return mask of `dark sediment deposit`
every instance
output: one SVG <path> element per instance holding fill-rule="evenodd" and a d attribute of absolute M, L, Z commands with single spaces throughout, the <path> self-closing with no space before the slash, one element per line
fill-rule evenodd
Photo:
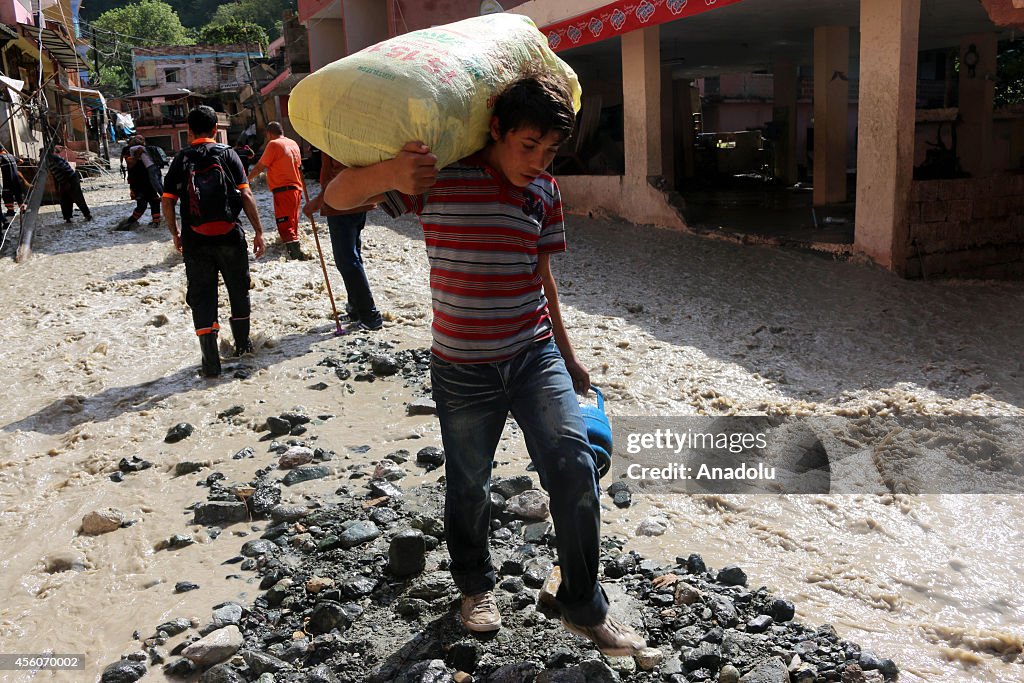
<path fill-rule="evenodd" d="M 608 658 L 561 626 L 552 575 L 556 562 L 554 530 L 547 516 L 547 500 L 533 473 L 493 480 L 491 553 L 499 578 L 495 590 L 504 625 L 494 634 L 470 634 L 458 621 L 459 594 L 449 575 L 442 519 L 444 503 L 443 450 L 428 446 L 415 455 L 400 449 L 373 465 L 354 463 L 343 468 L 343 485 L 325 499 L 306 497 L 306 505 L 282 504 L 281 487 L 326 476 L 325 462 L 336 461 L 334 452 L 299 439 L 314 422 L 299 411 L 268 418 L 264 427 L 272 463 L 245 483 L 230 483 L 217 471 L 197 482 L 208 489 L 207 501 L 192 506 L 193 523 L 205 526 L 211 539 L 227 528 L 247 540 L 223 565 L 261 590 L 249 604 L 230 602 L 212 606 L 208 622 L 180 618 L 138 629 L 139 649 L 107 667 L 102 683 L 131 683 L 144 675 L 148 667 L 161 667 L 166 676 L 204 683 L 323 683 L 355 681 L 417 683 L 488 681 L 494 683 L 685 682 L 754 683 L 879 682 L 897 680 L 897 665 L 838 637 L 832 626 L 814 627 L 794 621 L 795 605 L 763 588 L 750 589 L 745 572 L 735 565 L 713 570 L 695 553 L 666 564 L 624 550 L 624 538 L 603 539 L 600 576 L 615 614 L 647 638 L 648 648 L 634 657 Z M 398 352 L 360 340 L 351 344 L 349 355 L 327 357 L 319 364 L 334 368 L 342 381 L 393 378 L 422 389 L 428 361 L 427 351 Z M 630 506 L 632 493 L 623 481 L 602 490 L 602 506 Z M 407 467 L 435 471 L 436 480 L 402 489 Z M 191 537 L 179 534 L 164 545 L 172 550 L 192 542 Z M 176 476 L 195 474 L 204 465 L 185 463 L 176 469 Z M 185 576 L 175 586 L 177 592 L 200 589 Z M 255 458 L 256 448 L 246 447 L 232 459 Z M 239 406 L 219 417 L 226 418 L 245 410 Z"/>
<path fill-rule="evenodd" d="M 544 588 L 555 561 L 553 531 L 547 522 L 527 523 L 501 511 L 503 495 L 496 493 L 491 550 L 500 577 L 496 591 L 504 625 L 496 634 L 472 635 L 461 626 L 457 615 L 458 593 L 448 574 L 442 522 L 444 483 L 421 486 L 395 496 L 370 498 L 369 488 L 354 480 L 330 503 L 312 507 L 276 506 L 256 514 L 267 518 L 260 537 L 248 540 L 228 562 L 259 575 L 261 594 L 249 605 L 217 605 L 208 624 L 170 623 L 157 626 L 128 661 L 147 660 L 171 675 L 209 683 L 240 681 L 270 683 L 492 681 L 496 683 L 611 681 L 635 682 L 742 681 L 746 683 L 895 680 L 897 666 L 839 638 L 831 625 L 815 628 L 793 621 L 794 605 L 762 588 L 749 589 L 743 571 L 734 565 L 714 572 L 695 554 L 667 566 L 622 550 L 622 540 L 604 540 L 601 577 L 615 612 L 646 636 L 650 649 L 637 658 L 605 658 L 586 642 L 564 630 Z M 120 663 L 111 666 L 103 681 L 128 681 L 143 668 Z M 533 483 L 527 476 L 501 481 L 495 488 L 511 493 Z M 209 497 L 215 501 L 226 496 L 214 476 Z M 169 652 L 163 648 L 178 632 L 186 634 Z M 259 478 L 250 484 L 258 491 L 269 485 Z M 202 641 L 220 638 L 207 648 Z"/>

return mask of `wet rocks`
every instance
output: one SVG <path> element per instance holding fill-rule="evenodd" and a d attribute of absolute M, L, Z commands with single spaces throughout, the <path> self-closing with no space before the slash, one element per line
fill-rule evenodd
<path fill-rule="evenodd" d="M 271 416 L 266 419 L 266 426 L 272 435 L 277 436 L 288 435 L 292 428 L 292 426 L 289 421 L 277 416 Z"/>
<path fill-rule="evenodd" d="M 772 618 L 767 615 L 760 615 L 748 621 L 746 625 L 746 631 L 749 633 L 762 633 L 768 630 L 773 622 Z"/>
<path fill-rule="evenodd" d="M 397 498 L 403 495 L 401 489 L 390 482 L 386 480 L 373 480 L 367 485 L 370 491 L 371 496 L 375 498 Z"/>
<path fill-rule="evenodd" d="M 147 671 L 146 665 L 142 662 L 123 659 L 104 668 L 100 679 L 101 683 L 133 683 L 143 677 Z"/>
<path fill-rule="evenodd" d="M 182 422 L 175 425 L 169 429 L 164 439 L 165 443 L 171 444 L 179 442 L 187 438 L 193 434 L 194 430 L 194 426 L 189 423 Z"/>
<path fill-rule="evenodd" d="M 534 483 L 532 478 L 527 475 L 522 475 L 513 477 L 499 477 L 492 480 L 491 485 L 491 491 L 500 495 L 507 500 L 528 490 L 534 488 Z"/>
<path fill-rule="evenodd" d="M 218 419 L 225 420 L 243 413 L 245 409 L 243 405 L 234 405 L 216 414 Z"/>
<path fill-rule="evenodd" d="M 426 559 L 426 547 L 423 532 L 417 529 L 408 529 L 400 532 L 393 537 L 389 547 L 388 556 L 388 571 L 395 576 L 404 577 L 418 574 L 424 570 Z"/>
<path fill-rule="evenodd" d="M 243 615 L 243 610 L 242 606 L 236 603 L 230 602 L 221 604 L 214 609 L 212 619 L 212 625 L 218 628 L 230 625 L 239 625 Z"/>
<path fill-rule="evenodd" d="M 370 542 L 380 536 L 380 530 L 372 521 L 359 521 L 348 526 L 339 538 L 341 547 L 348 549 Z"/>
<path fill-rule="evenodd" d="M 327 633 L 337 628 L 342 630 L 350 625 L 351 619 L 348 612 L 340 603 L 329 600 L 322 600 L 316 604 L 309 616 L 307 627 L 310 633 L 319 634 Z"/>
<path fill-rule="evenodd" d="M 734 666 L 730 664 L 726 664 L 719 672 L 719 683 L 739 683 L 741 676 L 740 671 Z"/>
<path fill-rule="evenodd" d="M 739 586 L 745 586 L 747 583 L 747 577 L 744 571 L 736 565 L 729 565 L 719 570 L 717 577 L 717 581 L 726 585 Z"/>
<path fill-rule="evenodd" d="M 292 665 L 278 658 L 265 653 L 249 649 L 244 649 L 239 652 L 250 672 L 257 676 L 262 676 L 265 674 L 274 674 L 289 671 L 293 669 Z"/>
<path fill-rule="evenodd" d="M 165 622 L 156 627 L 155 631 L 158 633 L 163 633 L 169 636 L 174 636 L 184 632 L 191 627 L 191 620 L 184 618 L 178 618 Z"/>
<path fill-rule="evenodd" d="M 443 449 L 431 446 L 425 447 L 419 450 L 416 455 L 416 463 L 425 467 L 429 470 L 434 469 L 443 465 L 445 461 L 445 455 Z"/>
<path fill-rule="evenodd" d="M 148 469 L 153 466 L 151 462 L 143 459 L 138 455 L 134 455 L 130 458 L 123 458 L 119 461 L 118 468 L 119 472 L 126 474 L 139 472 Z"/>
<path fill-rule="evenodd" d="M 384 459 L 377 464 L 372 475 L 372 479 L 378 480 L 383 479 L 389 481 L 396 481 L 405 477 L 406 473 L 400 465 L 389 459 Z"/>
<path fill-rule="evenodd" d="M 639 536 L 660 536 L 666 533 L 668 529 L 668 523 L 664 518 L 658 517 L 647 517 L 637 526 L 636 533 Z"/>
<path fill-rule="evenodd" d="M 293 505 L 276 505 L 270 511 L 271 520 L 276 524 L 284 522 L 291 523 L 299 520 L 309 514 L 309 509 L 303 506 Z"/>
<path fill-rule="evenodd" d="M 782 671 L 777 664 L 790 661 L 790 681 L 838 682 L 847 669 L 860 668 L 861 649 L 838 638 L 832 628 L 813 629 L 783 618 L 790 606 L 763 588 L 751 591 L 736 581 L 740 567 L 709 572 L 699 556 L 679 557 L 669 567 L 625 549 L 624 539 L 603 538 L 601 559 L 605 587 L 615 608 L 632 625 L 642 624 L 650 648 L 631 659 L 598 660 L 592 645 L 566 632 L 552 609 L 559 583 L 549 520 L 528 524 L 510 511 L 495 514 L 489 539 L 498 574 L 496 596 L 508 627 L 484 641 L 468 636 L 455 615 L 459 593 L 449 573 L 441 513 L 444 497 L 443 481 L 410 488 L 405 496 L 367 500 L 364 487 L 347 480 L 329 502 L 310 499 L 300 506 L 274 505 L 261 535 L 240 541 L 239 572 L 257 570 L 261 592 L 250 605 L 220 605 L 216 612 L 231 610 L 200 631 L 223 626 L 206 637 L 237 626 L 245 640 L 243 653 L 217 670 L 242 674 L 247 681 L 306 683 L 314 680 L 407 681 L 455 681 L 534 680 L 549 683 L 616 681 L 623 683 L 709 683 L 720 680 L 770 681 Z M 527 476 L 497 483 L 512 497 L 538 498 L 543 492 L 534 488 L 535 477 Z M 409 454 L 396 453 L 382 461 L 381 475 L 406 459 Z M 235 489 L 213 481 L 210 496 Z"/>
<path fill-rule="evenodd" d="M 177 550 L 195 544 L 195 540 L 191 535 L 185 534 L 176 534 L 167 539 L 160 549 L 165 549 Z"/>
<path fill-rule="evenodd" d="M 241 554 L 246 557 L 257 557 L 261 555 L 272 555 L 279 549 L 277 545 L 268 540 L 262 539 L 253 539 L 244 543 L 241 549 Z"/>
<path fill-rule="evenodd" d="M 257 516 L 265 516 L 278 506 L 281 500 L 281 488 L 276 484 L 260 484 L 255 489 L 252 494 L 248 499 L 247 503 L 253 514 Z"/>
<path fill-rule="evenodd" d="M 251 447 L 246 447 L 241 449 L 232 455 L 232 459 L 237 460 L 255 457 L 255 450 Z"/>
<path fill-rule="evenodd" d="M 777 599 L 773 601 L 771 609 L 771 615 L 774 621 L 779 622 L 787 622 L 793 619 L 795 615 L 795 606 L 792 602 L 782 599 Z"/>
<path fill-rule="evenodd" d="M 740 678 L 740 683 L 790 683 L 790 680 L 788 668 L 781 658 L 774 657 L 765 662 L 760 664 Z"/>
<path fill-rule="evenodd" d="M 245 679 L 237 671 L 227 664 L 219 664 L 204 672 L 200 678 L 198 683 L 245 683 Z"/>
<path fill-rule="evenodd" d="M 409 403 L 407 407 L 407 415 L 411 416 L 434 415 L 438 414 L 435 401 L 430 398 L 423 397 L 414 400 Z"/>
<path fill-rule="evenodd" d="M 326 477 L 330 474 L 329 468 L 321 465 L 304 465 L 290 471 L 280 482 L 286 486 L 292 486 L 296 484 Z"/>
<path fill-rule="evenodd" d="M 197 584 L 192 582 L 186 581 L 180 581 L 175 584 L 174 591 L 176 593 L 181 593 L 188 592 L 193 590 L 197 590 L 201 587 Z"/>
<path fill-rule="evenodd" d="M 184 476 L 199 471 L 209 465 L 207 463 L 188 461 L 184 461 L 176 464 L 174 470 L 174 476 L 177 477 Z"/>
<path fill-rule="evenodd" d="M 314 454 L 312 449 L 301 446 L 292 446 L 281 455 L 278 465 L 280 469 L 293 469 L 313 461 Z"/>
<path fill-rule="evenodd" d="M 88 568 L 85 558 L 82 554 L 75 551 L 64 551 L 47 555 L 43 560 L 44 568 L 47 573 L 52 574 L 68 571 L 83 571 Z"/>
<path fill-rule="evenodd" d="M 124 513 L 113 508 L 105 508 L 107 509 L 93 511 L 88 513 L 83 517 L 81 526 L 80 533 L 84 535 L 100 535 L 114 531 L 120 528 L 125 521 L 125 517 Z"/>
<path fill-rule="evenodd" d="M 243 638 L 238 626 L 230 625 L 214 631 L 184 649 L 181 654 L 190 660 L 198 666 L 203 668 L 212 666 L 230 658 L 240 649 L 243 643 Z"/>
<path fill-rule="evenodd" d="M 305 585 L 305 588 L 308 593 L 315 594 L 333 586 L 334 582 L 332 579 L 323 577 L 314 576 L 307 581 Z"/>
<path fill-rule="evenodd" d="M 387 354 L 375 354 L 370 357 L 370 363 L 373 374 L 379 377 L 388 377 L 396 374 L 400 371 L 402 366 L 395 357 Z"/>
<path fill-rule="evenodd" d="M 530 489 L 508 499 L 505 508 L 506 513 L 528 520 L 542 520 L 547 518 L 549 514 L 549 500 L 547 494 L 539 489 Z"/>
<path fill-rule="evenodd" d="M 223 526 L 246 521 L 248 517 L 248 511 L 244 502 L 213 501 L 213 502 L 200 503 L 195 506 L 193 524 L 208 526 Z"/>

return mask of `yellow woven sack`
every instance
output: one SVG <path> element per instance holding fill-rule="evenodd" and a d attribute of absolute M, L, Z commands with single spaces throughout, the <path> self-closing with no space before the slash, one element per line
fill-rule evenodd
<path fill-rule="evenodd" d="M 406 142 L 420 139 L 432 149 L 440 169 L 484 147 L 495 96 L 518 76 L 525 63 L 538 62 L 566 79 L 570 86 L 575 111 L 579 111 L 581 91 L 575 72 L 551 51 L 544 36 L 529 17 L 504 13 L 483 16 L 409 33 L 384 41 L 326 66 L 302 80 L 292 91 L 289 103 L 290 122 L 301 137 L 348 166 L 364 166 L 395 157 Z"/>

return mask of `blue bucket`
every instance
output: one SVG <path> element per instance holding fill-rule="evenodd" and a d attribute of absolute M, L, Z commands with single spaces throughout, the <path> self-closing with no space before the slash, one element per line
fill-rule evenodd
<path fill-rule="evenodd" d="M 613 442 L 611 426 L 604 409 L 604 398 L 602 392 L 595 386 L 590 386 L 597 398 L 597 406 L 581 404 L 581 412 L 585 423 L 588 440 L 595 454 L 595 464 L 598 471 L 599 477 L 603 477 L 609 470 L 611 465 L 611 454 L 613 450 Z"/>

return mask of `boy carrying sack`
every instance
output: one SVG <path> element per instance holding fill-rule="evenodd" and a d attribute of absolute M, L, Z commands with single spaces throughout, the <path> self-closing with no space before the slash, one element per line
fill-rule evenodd
<path fill-rule="evenodd" d="M 598 581 L 600 522 L 598 476 L 575 392 L 589 389 L 589 372 L 578 362 L 563 323 L 549 257 L 566 249 L 560 194 L 555 179 L 546 172 L 559 146 L 572 131 L 575 117 L 572 96 L 565 80 L 548 74 L 528 74 L 512 82 L 496 99 L 485 148 L 439 171 L 430 148 L 418 141 L 407 142 L 396 158 L 342 171 L 324 190 L 324 201 L 339 210 L 379 202 L 393 216 L 412 211 L 420 216 L 428 252 L 433 309 L 431 378 L 446 455 L 445 527 L 452 575 L 462 594 L 460 614 L 466 629 L 477 632 L 496 631 L 502 623 L 494 593 L 496 575 L 488 548 L 491 473 L 495 450 L 510 412 L 523 430 L 528 451 L 550 500 L 562 580 L 557 595 L 567 630 L 592 640 L 606 656 L 634 655 L 646 646 L 644 639 L 608 614 L 608 600 Z"/>

